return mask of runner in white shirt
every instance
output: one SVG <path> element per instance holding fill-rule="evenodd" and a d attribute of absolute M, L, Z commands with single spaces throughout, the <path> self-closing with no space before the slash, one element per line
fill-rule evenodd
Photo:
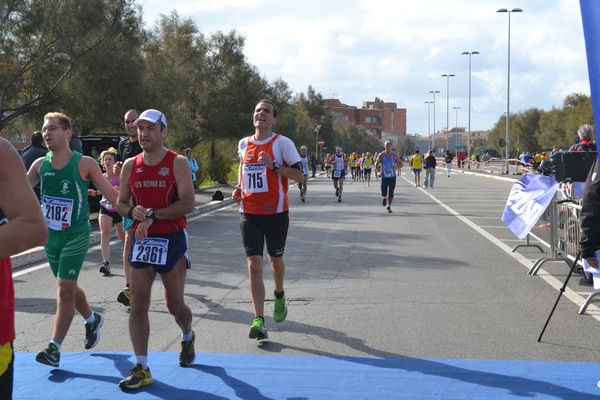
<path fill-rule="evenodd" d="M 342 152 L 342 148 L 338 146 L 336 149 L 336 153 L 326 161 L 332 164 L 332 177 L 333 183 L 335 190 L 336 197 L 338 197 L 338 202 L 342 201 L 343 184 L 345 177 L 348 160 L 347 156 Z"/>
<path fill-rule="evenodd" d="M 307 190 L 307 186 L 309 166 L 309 159 L 306 146 L 302 146 L 300 150 L 301 166 L 302 171 L 303 175 L 302 180 L 298 182 L 298 186 L 300 193 L 301 201 L 305 203 L 305 198 Z"/>

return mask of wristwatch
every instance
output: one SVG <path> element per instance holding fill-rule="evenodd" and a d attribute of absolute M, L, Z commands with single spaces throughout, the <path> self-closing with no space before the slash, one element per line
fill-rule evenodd
<path fill-rule="evenodd" d="M 145 212 L 145 216 L 148 218 L 153 219 L 151 220 L 155 220 L 158 218 L 156 218 L 154 210 L 151 208 L 150 208 Z"/>
<path fill-rule="evenodd" d="M 280 164 L 278 162 L 274 160 L 273 162 L 273 166 L 272 170 L 275 172 L 280 168 Z"/>

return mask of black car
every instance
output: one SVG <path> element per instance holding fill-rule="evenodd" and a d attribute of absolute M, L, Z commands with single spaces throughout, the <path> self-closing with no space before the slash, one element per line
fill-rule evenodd
<path fill-rule="evenodd" d="M 117 150 L 121 140 L 122 140 L 128 137 L 126 135 L 106 134 L 93 134 L 91 135 L 79 136 L 81 143 L 83 154 L 91 157 L 98 161 L 99 156 L 103 151 L 112 147 Z M 95 213 L 99 211 L 99 202 L 102 196 L 89 197 L 90 212 Z M 92 189 L 96 189 L 92 182 L 89 187 Z"/>

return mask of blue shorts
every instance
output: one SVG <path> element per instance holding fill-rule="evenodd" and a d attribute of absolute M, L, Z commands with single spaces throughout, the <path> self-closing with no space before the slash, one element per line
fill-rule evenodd
<path fill-rule="evenodd" d="M 412 168 L 413 174 L 418 175 L 420 175 L 421 169 Z"/>
<path fill-rule="evenodd" d="M 177 231 L 163 234 L 155 234 L 147 237 L 142 241 L 132 240 L 129 257 L 128 258 L 130 266 L 138 269 L 150 267 L 155 268 L 157 273 L 165 273 L 171 271 L 181 257 L 185 257 L 188 269 L 191 265 L 188 253 L 188 237 L 185 228 Z"/>

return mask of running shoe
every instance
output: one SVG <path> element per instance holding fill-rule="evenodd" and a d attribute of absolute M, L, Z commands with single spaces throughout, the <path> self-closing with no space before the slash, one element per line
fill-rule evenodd
<path fill-rule="evenodd" d="M 342 197 L 340 196 L 338 196 L 338 202 L 342 202 Z"/>
<path fill-rule="evenodd" d="M 261 340 L 266 339 L 268 338 L 268 334 L 266 326 L 265 326 L 263 318 L 259 317 L 256 317 L 253 321 L 252 325 L 251 325 L 249 334 L 249 338 L 254 339 Z"/>
<path fill-rule="evenodd" d="M 144 369 L 141 364 L 136 364 L 131 370 L 129 376 L 119 382 L 119 387 L 124 390 L 131 390 L 139 388 L 143 386 L 152 384 L 154 382 L 149 368 Z"/>
<path fill-rule="evenodd" d="M 85 349 L 89 350 L 96 346 L 99 341 L 100 337 L 100 328 L 102 328 L 104 321 L 104 317 L 100 314 L 96 312 L 93 312 L 94 318 L 94 322 L 90 323 L 85 323 L 86 336 L 84 341 L 84 345 Z"/>
<path fill-rule="evenodd" d="M 130 305 L 131 294 L 131 290 L 130 287 L 126 286 L 127 287 L 123 288 L 121 292 L 120 291 L 117 297 L 117 301 L 127 307 L 131 306 Z"/>
<path fill-rule="evenodd" d="M 303 195 L 301 198 L 302 203 L 303 202 L 305 202 L 305 198 Z"/>
<path fill-rule="evenodd" d="M 390 207 L 391 206 L 387 206 L 387 209 L 388 213 L 392 213 L 392 211 Z"/>
<path fill-rule="evenodd" d="M 273 318 L 275 322 L 282 322 L 286 319 L 287 313 L 287 308 L 286 304 L 285 293 L 282 298 L 277 298 L 274 294 L 274 307 Z"/>
<path fill-rule="evenodd" d="M 194 337 L 189 341 L 181 341 L 180 347 L 180 351 L 178 361 L 179 366 L 183 367 L 187 367 L 193 364 L 195 360 L 195 351 L 194 347 L 195 339 L 195 333 L 192 332 Z"/>
<path fill-rule="evenodd" d="M 383 197 L 382 200 L 382 206 L 386 207 L 385 206 L 387 205 L 387 201 L 385 197 Z"/>
<path fill-rule="evenodd" d="M 56 346 L 51 342 L 47 348 L 39 352 L 36 356 L 36 361 L 40 362 L 40 363 L 55 367 L 59 367 L 60 357 L 60 353 Z"/>
<path fill-rule="evenodd" d="M 339 197 L 339 188 L 337 188 L 336 187 L 335 192 L 336 197 Z"/>
<path fill-rule="evenodd" d="M 99 270 L 99 272 L 105 275 L 110 275 L 110 268 L 109 263 L 108 261 L 104 261 L 101 266 Z"/>

